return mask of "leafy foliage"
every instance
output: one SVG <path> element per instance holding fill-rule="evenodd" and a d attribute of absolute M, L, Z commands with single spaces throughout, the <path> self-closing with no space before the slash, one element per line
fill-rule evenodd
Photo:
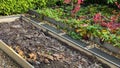
<path fill-rule="evenodd" d="M 73 28 L 76 30 L 69 31 L 69 30 L 67 31 L 70 36 L 75 39 L 80 39 L 82 38 L 86 40 L 90 39 L 92 37 L 98 37 L 103 40 L 112 44 L 119 47 L 120 41 L 118 41 L 120 38 L 120 23 L 119 23 L 120 21 L 119 16 L 120 18 L 120 13 L 118 11 L 120 10 L 116 10 L 113 8 L 109 8 L 108 6 L 104 5 L 92 4 L 94 5 L 84 6 L 86 7 L 81 7 L 81 9 L 77 12 L 77 16 L 78 17 L 74 18 L 70 15 L 68 11 L 72 8 L 68 7 L 70 6 L 66 6 L 67 10 L 68 10 L 67 12 L 63 10 L 65 9 L 63 8 L 53 8 L 55 9 L 50 8 L 38 9 L 37 11 L 41 14 L 43 14 L 54 19 L 58 21 L 61 21 L 62 23 L 69 24 L 67 25 L 71 28 Z"/>
<path fill-rule="evenodd" d="M 107 3 L 113 3 L 117 1 L 118 0 L 107 0 Z"/>
<path fill-rule="evenodd" d="M 0 0 L 0 7 L 1 5 L 0 10 L 0 15 L 9 15 L 14 14 L 23 13 L 29 10 L 30 9 L 37 9 L 38 8 L 45 7 L 47 3 L 46 2 L 48 1 L 44 0 Z"/>
<path fill-rule="evenodd" d="M 33 8 L 34 8 L 33 5 L 32 3 L 31 5 L 32 0 L 25 0 L 27 1 L 23 0 L 19 1 L 21 0 L 16 1 L 18 0 L 0 0 L 0 7 L 1 5 L 0 10 L 0 14 L 3 15 L 7 15 L 17 13 L 22 13 L 26 11 L 28 10 L 26 9 Z"/>

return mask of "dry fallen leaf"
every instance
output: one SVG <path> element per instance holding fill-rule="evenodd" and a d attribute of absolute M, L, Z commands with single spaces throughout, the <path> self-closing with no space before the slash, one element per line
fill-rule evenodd
<path fill-rule="evenodd" d="M 31 53 L 30 55 L 29 53 L 30 59 L 36 60 L 37 58 L 36 54 L 35 53 Z"/>
<path fill-rule="evenodd" d="M 45 54 L 40 55 L 50 60 L 54 60 L 53 56 Z"/>
<path fill-rule="evenodd" d="M 44 59 L 45 64 L 46 63 L 50 63 L 48 59 Z"/>
<path fill-rule="evenodd" d="M 53 54 L 54 57 L 58 60 L 63 59 L 65 57 L 61 54 Z"/>
<path fill-rule="evenodd" d="M 22 50 L 19 50 L 18 53 L 19 55 L 24 56 L 24 54 Z"/>
<path fill-rule="evenodd" d="M 24 53 L 20 48 L 19 46 L 15 46 L 17 47 L 15 48 L 20 56 L 25 57 Z"/>

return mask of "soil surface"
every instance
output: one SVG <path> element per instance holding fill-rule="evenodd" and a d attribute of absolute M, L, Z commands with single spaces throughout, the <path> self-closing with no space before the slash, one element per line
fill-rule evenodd
<path fill-rule="evenodd" d="M 45 33 L 40 29 L 39 29 L 31 24 L 31 23 L 17 19 L 17 20 L 14 21 L 10 23 L 1 23 L 0 26 L 0 39 L 1 39 L 7 44 L 11 47 L 19 54 L 36 68 L 109 68 L 108 66 L 98 61 L 96 58 L 89 56 L 82 52 L 76 50 L 68 46 L 67 44 L 63 43 L 60 41 Z"/>
<path fill-rule="evenodd" d="M 1 50 L 0 51 L 0 68 L 22 68 L 14 61 L 5 53 Z"/>

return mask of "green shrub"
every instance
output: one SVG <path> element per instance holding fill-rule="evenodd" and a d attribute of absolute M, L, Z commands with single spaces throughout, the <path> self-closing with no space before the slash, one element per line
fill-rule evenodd
<path fill-rule="evenodd" d="M 44 7 L 46 6 L 46 2 L 48 1 L 44 0 L 0 0 L 0 7 L 1 5 L 0 10 L 0 15 L 7 15 L 16 14 L 23 13 L 27 11 L 29 10 L 27 9 L 35 9 L 39 8 Z"/>
<path fill-rule="evenodd" d="M 48 2 L 46 2 L 48 7 L 50 7 L 58 5 L 62 5 L 62 4 L 64 0 L 45 0 Z"/>
<path fill-rule="evenodd" d="M 118 0 L 107 0 L 107 3 L 112 3 L 112 4 Z"/>
<path fill-rule="evenodd" d="M 1 5 L 0 10 L 0 15 L 7 15 L 19 13 L 22 13 L 26 11 L 30 8 L 33 8 L 33 4 L 31 4 L 32 0 L 25 0 L 27 1 L 23 0 L 0 0 L 0 7 Z"/>
<path fill-rule="evenodd" d="M 48 1 L 46 0 L 33 0 L 33 3 L 36 5 L 34 5 L 36 9 L 46 7 Z"/>

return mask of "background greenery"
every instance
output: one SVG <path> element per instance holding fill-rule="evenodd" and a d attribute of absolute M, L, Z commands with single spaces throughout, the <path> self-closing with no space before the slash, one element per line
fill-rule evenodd
<path fill-rule="evenodd" d="M 0 0 L 0 15 L 6 15 L 17 14 L 26 12 L 30 9 L 39 9 L 47 6 L 48 7 L 54 6 L 57 5 L 62 5 L 64 0 Z M 117 2 L 115 1 L 120 2 L 120 0 L 119 1 L 115 0 L 84 0 L 85 2 L 83 3 L 88 4 L 89 3 L 90 4 L 94 3 L 103 4 L 114 4 L 114 2 Z"/>
<path fill-rule="evenodd" d="M 29 10 L 27 9 L 35 9 L 43 7 L 47 6 L 46 5 L 46 0 L 0 0 L 0 7 L 1 5 L 0 10 L 0 15 L 9 15 L 14 14 L 23 13 L 27 11 Z"/>

